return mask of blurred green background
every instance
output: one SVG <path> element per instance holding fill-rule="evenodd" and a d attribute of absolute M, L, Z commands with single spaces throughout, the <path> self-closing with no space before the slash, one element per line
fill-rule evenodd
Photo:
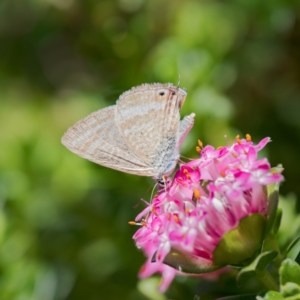
<path fill-rule="evenodd" d="M 0 205 L 0 299 L 8 300 L 117 299 L 143 300 L 150 299 L 193 299 L 194 294 L 205 295 L 200 299 L 211 299 L 241 292 L 236 286 L 233 277 L 222 277 L 218 283 L 191 278 L 178 277 L 171 286 L 166 296 L 155 292 L 160 277 L 139 281 L 137 273 L 145 258 L 135 246 L 132 237 L 137 228 L 126 224 L 143 208 L 139 198 L 149 200 L 153 183 L 152 179 L 125 174 L 96 165 L 74 155 L 61 145 L 60 138 L 68 127 L 91 112 L 114 103 L 123 91 L 145 82 L 172 82 L 188 89 L 188 98 L 181 112 L 182 116 L 193 112 L 197 114 L 195 125 L 182 147 L 182 154 L 189 157 L 198 157 L 195 148 L 198 137 L 206 144 L 217 146 L 227 143 L 224 134 L 231 141 L 238 134 L 250 133 L 255 143 L 267 135 L 274 141 L 266 147 L 265 153 L 273 165 L 283 163 L 285 179 L 280 192 L 294 204 L 300 195 L 300 8 L 299 0 L 234 0 L 230 1 L 128 0 L 0 0 Z M 285 223 L 287 233 L 293 226 Z M 293 215 L 296 208 L 291 208 L 289 214 Z M 283 244 L 287 238 L 282 234 Z"/>

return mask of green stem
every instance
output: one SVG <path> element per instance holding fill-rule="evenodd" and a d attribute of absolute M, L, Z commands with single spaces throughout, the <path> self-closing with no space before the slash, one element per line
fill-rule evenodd
<path fill-rule="evenodd" d="M 259 280 L 268 290 L 279 291 L 279 286 L 275 279 L 272 276 L 267 270 L 264 270 L 261 274 L 257 275 L 257 277 Z"/>

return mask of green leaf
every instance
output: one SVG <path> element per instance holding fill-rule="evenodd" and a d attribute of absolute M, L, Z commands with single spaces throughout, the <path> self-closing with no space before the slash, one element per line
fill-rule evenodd
<path fill-rule="evenodd" d="M 269 196 L 275 191 L 279 191 L 279 183 L 277 182 L 270 184 L 266 186 L 267 190 L 267 195 Z M 272 167 L 270 170 L 271 173 L 277 173 L 279 174 L 283 172 L 283 170 L 282 165 L 277 165 L 276 167 Z"/>
<path fill-rule="evenodd" d="M 291 282 L 289 282 L 282 286 L 281 287 L 281 291 L 282 295 L 286 298 L 287 297 L 292 297 L 298 296 L 298 299 L 300 299 L 300 286 L 298 284 Z M 294 297 L 293 299 L 295 299 Z"/>
<path fill-rule="evenodd" d="M 295 260 L 300 250 L 300 235 L 293 240 L 287 248 L 285 252 L 284 257 L 287 257 L 292 259 Z"/>
<path fill-rule="evenodd" d="M 284 297 L 278 292 L 273 291 L 269 291 L 263 298 L 261 297 L 257 297 L 257 300 L 284 300 Z"/>
<path fill-rule="evenodd" d="M 171 250 L 166 256 L 163 262 L 173 268 L 182 272 L 188 273 L 191 274 L 199 274 L 212 272 L 224 266 L 222 265 L 218 265 L 214 264 L 211 260 L 201 257 L 187 253 L 182 252 L 175 249 L 171 249 Z M 152 261 L 155 261 L 155 257 L 154 260 Z"/>
<path fill-rule="evenodd" d="M 281 196 L 280 199 L 279 206 L 282 210 L 285 213 L 283 213 L 280 227 L 277 238 L 278 240 L 279 245 L 286 245 L 290 243 L 291 239 L 293 239 L 299 235 L 300 223 L 300 216 L 297 212 L 296 204 L 297 200 L 293 195 L 289 194 L 290 195 L 286 198 Z"/>
<path fill-rule="evenodd" d="M 274 190 L 268 195 L 268 212 L 267 223 L 264 235 L 265 237 L 269 234 L 270 234 L 277 220 L 278 223 L 277 216 L 277 211 L 279 200 L 278 184 L 274 186 Z"/>
<path fill-rule="evenodd" d="M 282 209 L 280 208 L 278 208 L 276 214 L 276 216 L 273 227 L 271 232 L 274 237 L 277 234 L 280 227 L 282 216 Z"/>
<path fill-rule="evenodd" d="M 214 263 L 217 265 L 228 265 L 226 264 L 244 265 L 248 263 L 252 260 L 253 256 L 260 250 L 264 231 L 265 231 L 266 221 L 265 217 L 257 213 L 246 217 L 241 220 L 237 228 L 234 229 L 225 234 L 222 239 L 217 246 L 213 254 L 214 256 Z"/>
<path fill-rule="evenodd" d="M 256 276 L 261 277 L 265 275 L 265 270 L 269 263 L 277 256 L 277 252 L 273 251 L 266 251 L 268 252 L 264 252 L 257 256 L 255 260 L 249 265 L 240 270 L 240 271 L 237 275 L 237 283 L 239 286 L 243 285 L 246 281 L 252 277 Z"/>
<path fill-rule="evenodd" d="M 296 261 L 299 265 L 300 263 L 300 252 L 299 252 L 295 259 L 295 263 Z"/>
<path fill-rule="evenodd" d="M 280 275 L 280 282 L 282 286 L 289 282 L 292 282 L 297 284 L 300 285 L 300 267 L 296 262 L 291 259 L 287 258 L 289 259 L 285 259 L 282 263 L 279 271 Z"/>

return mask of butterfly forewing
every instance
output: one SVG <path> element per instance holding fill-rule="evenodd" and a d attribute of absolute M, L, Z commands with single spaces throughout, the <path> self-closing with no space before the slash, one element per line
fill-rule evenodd
<path fill-rule="evenodd" d="M 91 114 L 71 127 L 62 138 L 62 143 L 70 150 L 80 156 L 101 165 L 124 172 L 144 176 L 151 176 L 159 178 L 172 172 L 179 158 L 179 147 L 193 124 L 195 114 L 185 117 L 181 122 L 179 112 L 186 98 L 186 91 L 170 84 L 158 84 L 145 84 L 129 90 L 121 95 L 116 105 L 107 107 Z"/>
<path fill-rule="evenodd" d="M 154 175 L 151 169 L 145 163 L 141 161 L 131 152 L 115 124 L 115 111 L 116 107 L 115 105 L 96 111 L 85 118 L 79 121 L 66 132 L 62 139 L 62 143 L 71 151 L 80 156 L 98 164 L 114 169 L 128 173 L 144 176 L 152 176 Z"/>
<path fill-rule="evenodd" d="M 133 89 L 121 95 L 117 103 L 116 120 L 117 125 L 126 142 L 133 152 L 141 158 L 146 163 L 150 166 L 152 162 L 152 156 L 155 151 L 155 145 L 159 142 L 159 138 L 157 134 L 160 123 L 164 102 L 159 102 L 156 96 L 156 89 L 151 85 L 143 85 Z"/>
<path fill-rule="evenodd" d="M 121 96 L 117 103 L 116 122 L 122 135 L 133 152 L 143 161 L 153 168 L 155 173 L 164 173 L 170 159 L 175 165 L 180 153 L 174 154 L 179 128 L 179 123 L 180 117 L 179 110 L 187 93 L 177 93 L 179 89 L 169 84 L 154 84 L 152 85 L 143 85 L 132 89 Z"/>
<path fill-rule="evenodd" d="M 156 150 L 156 154 L 154 159 L 155 163 L 155 167 L 158 173 L 167 175 L 174 169 L 179 158 L 179 150 L 177 146 L 180 137 L 179 134 L 180 115 L 179 111 L 184 101 L 186 96 L 186 92 L 177 87 L 171 86 L 166 89 L 166 96 L 162 124 L 159 129 L 159 133 L 162 143 L 158 144 L 158 146 Z"/>

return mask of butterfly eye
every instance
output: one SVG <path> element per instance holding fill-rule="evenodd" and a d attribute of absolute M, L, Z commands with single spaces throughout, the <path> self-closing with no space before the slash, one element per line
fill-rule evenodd
<path fill-rule="evenodd" d="M 176 93 L 174 90 L 172 93 L 173 96 L 177 94 Z"/>
<path fill-rule="evenodd" d="M 162 91 L 158 93 L 160 94 L 158 95 L 162 96 L 166 93 Z"/>

